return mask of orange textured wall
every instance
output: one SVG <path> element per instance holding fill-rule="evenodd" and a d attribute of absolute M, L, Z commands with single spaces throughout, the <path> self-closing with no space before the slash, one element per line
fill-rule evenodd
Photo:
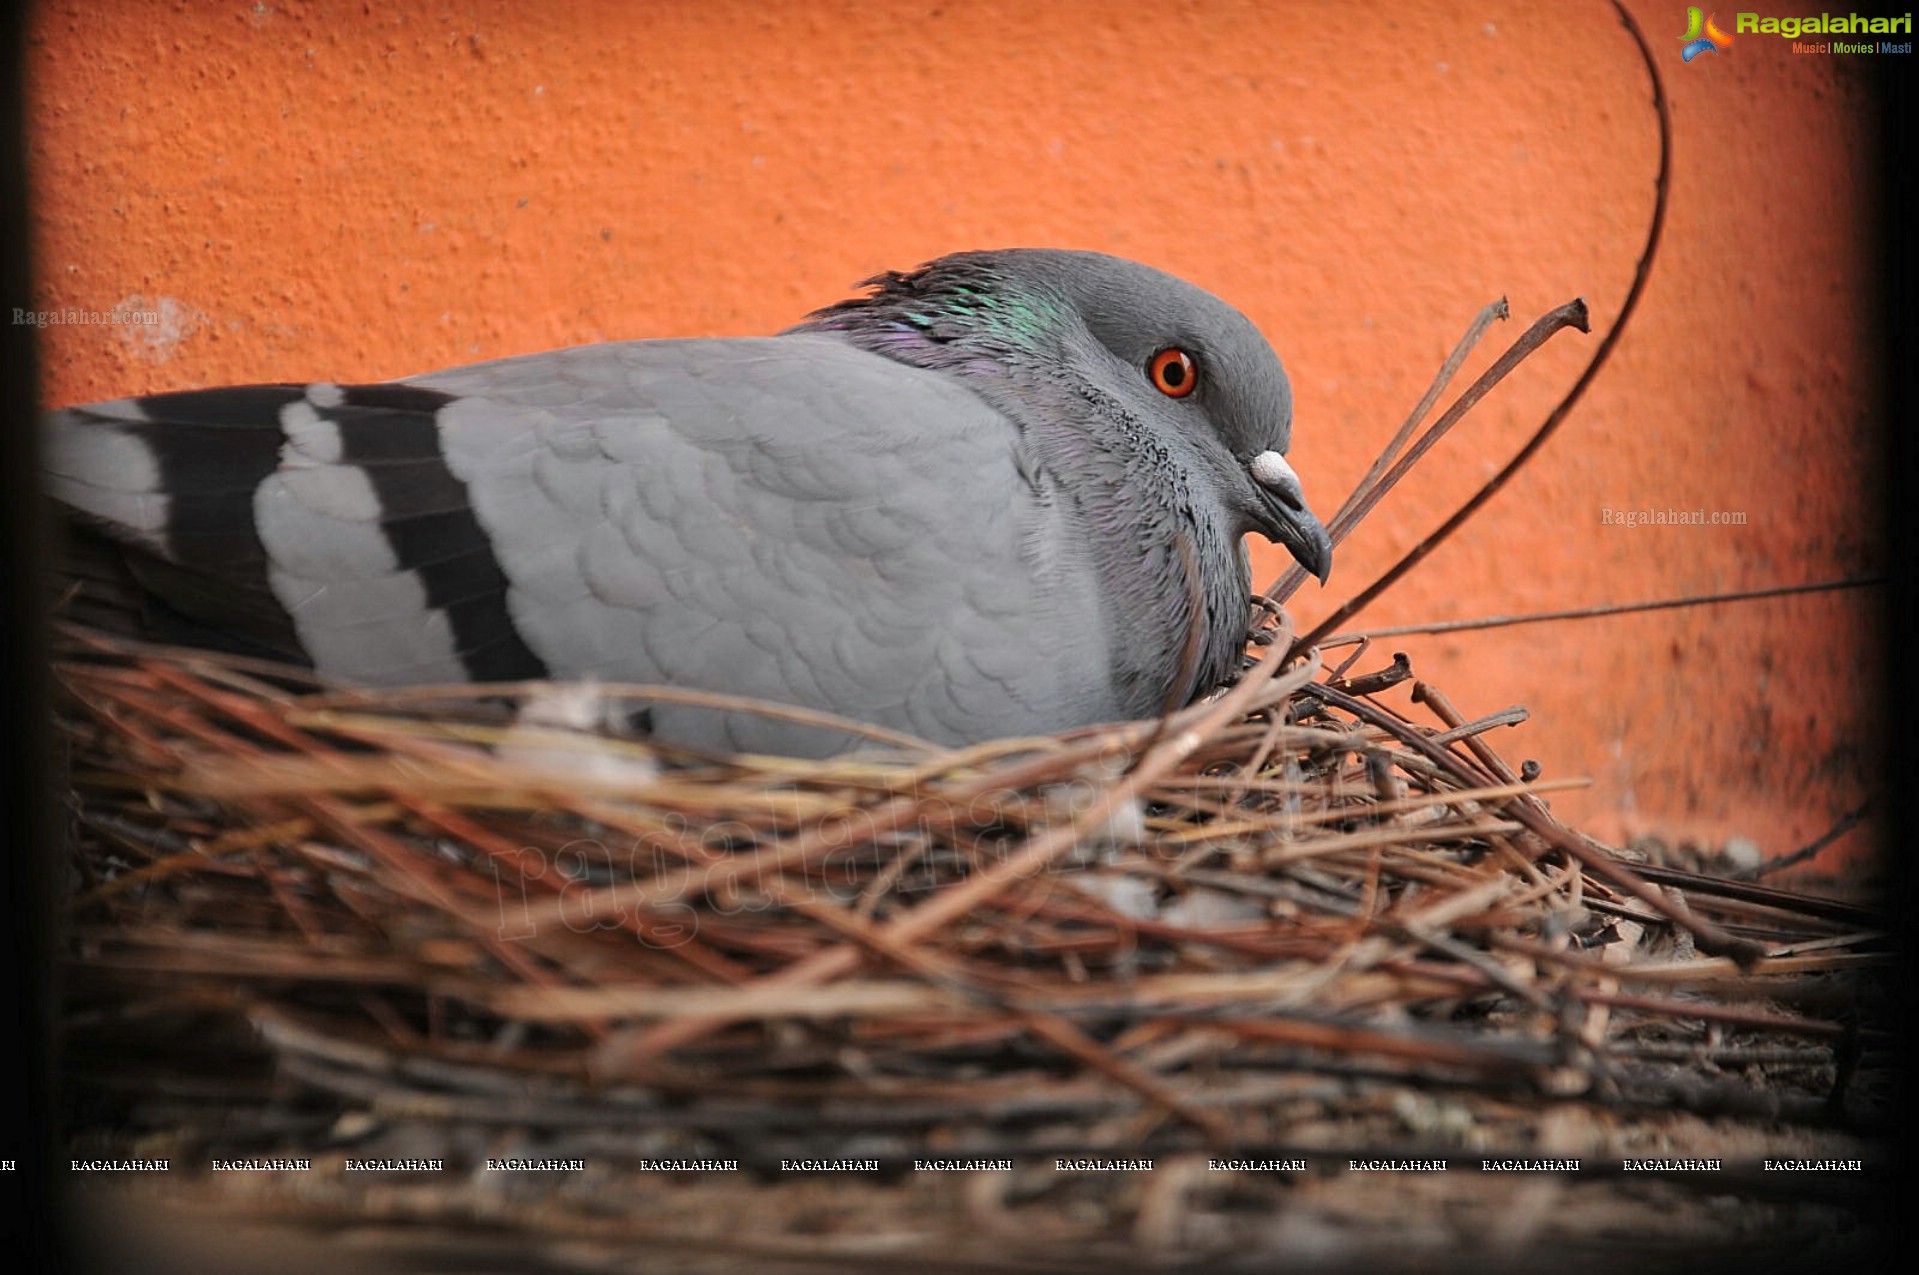
<path fill-rule="evenodd" d="M 1298 400 L 1295 460 L 1318 507 L 1329 513 L 1412 403 L 1474 311 L 1504 293 L 1516 312 L 1497 344 L 1555 303 L 1585 294 L 1601 331 L 1618 315 L 1652 204 L 1657 138 L 1645 68 L 1608 4 L 1407 0 L 1390 5 L 1219 0 L 869 3 L 662 2 L 344 4 L 58 0 L 34 11 L 28 72 L 39 285 L 45 307 L 158 309 L 159 327 L 71 326 L 46 331 L 46 398 L 55 404 L 230 381 L 379 378 L 601 338 L 769 332 L 871 273 L 961 248 L 1025 244 L 1099 248 L 1154 263 L 1212 288 L 1250 313 L 1289 363 Z M 1878 547 L 1861 501 L 1873 453 L 1867 86 L 1858 60 L 1791 54 L 1789 42 L 1755 36 L 1683 66 L 1683 5 L 1634 2 L 1672 91 L 1675 170 L 1667 241 L 1641 312 L 1606 375 L 1540 458 L 1480 517 L 1367 616 L 1379 626 L 1740 589 L 1872 573 Z M 1814 837 L 1867 792 L 1871 768 L 1869 594 L 1856 592 L 1390 642 L 1470 713 L 1525 703 L 1535 720 L 1495 743 L 1595 785 L 1554 802 L 1601 836 L 1747 837 L 1778 854 Z M 1568 333 L 1528 364 L 1345 547 L 1327 594 L 1309 585 L 1296 608 L 1309 625 L 1435 525 L 1513 450 L 1579 373 L 1595 339 Z M 1606 527 L 1602 511 L 1649 507 L 1743 512 L 1738 527 Z"/>

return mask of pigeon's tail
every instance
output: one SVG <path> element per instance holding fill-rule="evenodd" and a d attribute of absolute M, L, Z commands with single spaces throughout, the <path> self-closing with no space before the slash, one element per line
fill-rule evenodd
<path fill-rule="evenodd" d="M 45 471 L 49 492 L 67 512 L 70 531 L 63 567 L 66 617 L 133 636 L 310 663 L 286 612 L 266 585 L 265 550 L 253 525 L 252 499 L 261 481 L 278 465 L 278 432 L 247 426 L 300 390 L 278 386 L 202 392 L 117 401 L 51 413 L 45 419 Z"/>
<path fill-rule="evenodd" d="M 69 517 L 60 559 L 56 615 L 60 619 L 113 634 L 170 645 L 191 647 L 310 666 L 304 651 L 288 651 L 248 640 L 227 627 L 202 622 L 175 607 L 169 599 L 185 594 L 179 569 L 121 542 L 80 516 Z"/>

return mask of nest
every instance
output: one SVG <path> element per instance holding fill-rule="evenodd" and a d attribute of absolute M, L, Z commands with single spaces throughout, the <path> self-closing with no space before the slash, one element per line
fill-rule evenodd
<path fill-rule="evenodd" d="M 1098 1155 L 1596 1153 L 1600 1113 L 1725 1113 L 1828 1130 L 1871 1122 L 1876 1099 L 1847 1087 L 1874 1040 L 1858 1006 L 1885 927 L 1861 906 L 1634 862 L 1558 824 L 1535 766 L 1509 767 L 1487 741 L 1517 713 L 1468 721 L 1398 659 L 1371 675 L 1324 670 L 1273 632 L 1234 688 L 1163 720 L 957 750 L 892 745 L 823 761 L 678 753 L 622 729 L 662 688 L 524 686 L 377 692 L 324 687 L 289 669 L 68 630 L 57 676 L 75 825 L 71 1052 L 99 1144 L 213 1157 L 303 1154 L 584 1157 L 608 1173 L 718 1160 L 768 1172 L 793 1159 Z M 1465 1122 L 1433 1115 L 1435 1095 L 1471 1108 Z M 1568 1103 L 1591 1118 L 1569 1134 Z"/>

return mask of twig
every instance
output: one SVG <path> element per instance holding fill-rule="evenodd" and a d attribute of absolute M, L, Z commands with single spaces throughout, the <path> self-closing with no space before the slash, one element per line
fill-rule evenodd
<path fill-rule="evenodd" d="M 1645 244 L 1617 319 L 1601 341 L 1583 373 L 1524 446 L 1458 510 L 1363 591 L 1340 606 L 1294 645 L 1303 650 L 1337 631 L 1434 550 L 1499 492 L 1554 434 L 1606 364 L 1642 298 L 1663 232 L 1669 197 L 1671 150 L 1670 113 L 1658 64 L 1630 12 L 1617 5 L 1622 20 L 1641 52 L 1651 81 L 1660 138 L 1659 164 L 1655 181 L 1655 201 Z M 1572 324 L 1586 330 L 1584 301 L 1575 301 L 1541 320 L 1540 324 Z M 1535 339 L 1530 331 L 1508 354 L 1522 356 L 1551 333 L 1546 332 Z M 1504 359 L 1486 374 L 1490 376 L 1508 361 Z"/>
<path fill-rule="evenodd" d="M 1327 528 L 1333 544 L 1337 547 L 1404 473 L 1381 480 L 1401 448 L 1444 391 L 1491 324 L 1509 318 L 1510 308 L 1504 296 L 1482 309 L 1451 352 L 1424 395 L 1339 508 Z M 1262 600 L 1276 604 L 1287 601 L 1307 579 L 1305 568 L 1294 562 L 1265 589 Z M 1451 413 L 1423 439 L 1418 453 L 1422 455 L 1463 413 Z"/>
<path fill-rule="evenodd" d="M 1336 635 L 1323 640 L 1322 645 L 1354 641 L 1363 637 L 1374 640 L 1399 636 L 1439 634 L 1647 612 L 1686 607 L 1748 601 L 1810 593 L 1831 592 L 1884 585 L 1887 581 L 1882 576 L 1771 587 L 1767 588 L 1630 603 L 1620 603 L 1507 616 L 1495 616 L 1394 626 Z"/>
<path fill-rule="evenodd" d="M 1441 526 L 1414 546 L 1402 559 L 1360 593 L 1349 599 L 1306 635 L 1296 640 L 1296 649 L 1306 649 L 1338 629 L 1433 551 L 1503 486 L 1555 430 L 1588 378 L 1584 377 L 1522 450 Z M 1434 432 L 1449 428 L 1522 362 L 1556 333 L 1569 326 L 1589 332 L 1589 322 L 1584 299 L 1575 299 L 1541 317 L 1484 373 L 1461 396 L 1434 427 Z M 1418 459 L 1418 448 L 1400 463 Z"/>
<path fill-rule="evenodd" d="M 1874 803 L 1869 799 L 1844 815 L 1825 833 L 1800 849 L 1762 864 L 1751 870 L 1750 876 L 1755 879 L 1814 858 L 1827 846 L 1842 836 L 1870 815 Z"/>

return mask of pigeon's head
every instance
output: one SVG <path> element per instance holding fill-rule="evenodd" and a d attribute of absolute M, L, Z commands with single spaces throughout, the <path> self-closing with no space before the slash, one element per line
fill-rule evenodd
<path fill-rule="evenodd" d="M 1290 442 L 1292 395 L 1286 372 L 1268 342 L 1245 316 L 1210 293 L 1160 271 L 1110 255 L 1081 251 L 1016 249 L 949 255 L 910 272 L 889 272 L 866 282 L 873 292 L 818 311 L 796 330 L 837 332 L 878 353 L 923 366 L 988 377 L 1041 371 L 1116 417 L 1188 442 L 1239 532 L 1254 531 L 1282 545 L 1323 583 L 1331 569 L 1331 537 L 1305 502 L 1299 478 L 1285 458 Z"/>

